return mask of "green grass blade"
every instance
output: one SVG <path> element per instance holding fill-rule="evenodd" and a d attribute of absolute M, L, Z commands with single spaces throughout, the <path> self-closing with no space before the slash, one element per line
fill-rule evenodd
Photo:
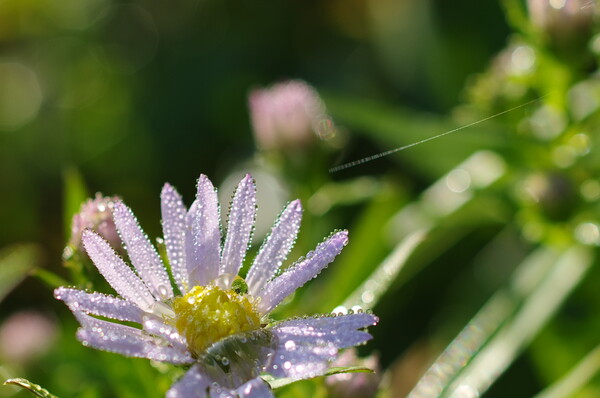
<path fill-rule="evenodd" d="M 539 285 L 526 300 L 513 319 L 504 325 L 486 348 L 475 357 L 468 368 L 453 384 L 448 390 L 447 396 L 451 396 L 456 390 L 465 388 L 476 391 L 479 395 L 483 394 L 496 379 L 502 374 L 558 309 L 571 292 L 580 282 L 593 263 L 593 252 L 587 248 L 576 246 L 566 251 L 558 260 Z"/>
<path fill-rule="evenodd" d="M 600 344 L 590 352 L 574 367 L 564 376 L 559 380 L 538 394 L 533 398 L 566 398 L 572 396 L 589 382 L 593 377 L 599 373 L 600 369 Z"/>
<path fill-rule="evenodd" d="M 408 236 L 400 242 L 392 252 L 362 284 L 352 293 L 348 297 L 341 306 L 349 308 L 355 305 L 359 305 L 364 309 L 370 309 L 388 289 L 401 271 L 406 263 L 409 257 L 424 239 L 427 231 L 423 230 L 414 233 Z"/>
<path fill-rule="evenodd" d="M 68 240 L 71 234 L 71 225 L 73 216 L 79 212 L 82 203 L 89 197 L 85 183 L 80 173 L 74 168 L 67 168 L 64 172 L 64 196 L 63 213 L 64 217 L 63 222 L 65 237 Z"/>
<path fill-rule="evenodd" d="M 408 397 L 412 398 L 449 397 L 461 392 L 470 393 L 477 395 L 483 394 L 504 371 L 557 310 L 568 295 L 581 280 L 593 262 L 592 252 L 586 248 L 574 247 L 558 255 L 551 249 L 540 249 L 529 257 L 517 269 L 509 287 L 496 293 L 434 363 L 421 379 Z"/>
<path fill-rule="evenodd" d="M 474 154 L 436 182 L 424 192 L 420 200 L 405 207 L 394 216 L 390 224 L 393 238 L 399 241 L 390 255 L 344 300 L 343 306 L 347 308 L 358 305 L 364 308 L 371 308 L 376 305 L 379 299 L 397 279 L 413 253 L 420 248 L 426 237 L 441 221 L 453 215 L 466 204 L 474 199 L 478 191 L 488 187 L 502 177 L 506 169 L 504 161 L 495 153 L 487 151 L 482 151 Z M 444 246 L 438 241 L 435 248 L 439 249 Z M 453 238 L 457 237 L 457 233 L 453 233 Z M 415 273 L 414 269 L 409 272 Z"/>
<path fill-rule="evenodd" d="M 59 398 L 52 394 L 45 389 L 40 386 L 29 381 L 23 378 L 12 378 L 14 379 L 9 379 L 4 382 L 4 386 L 5 385 L 13 384 L 21 387 L 29 391 L 34 395 L 38 397 L 45 398 Z"/>

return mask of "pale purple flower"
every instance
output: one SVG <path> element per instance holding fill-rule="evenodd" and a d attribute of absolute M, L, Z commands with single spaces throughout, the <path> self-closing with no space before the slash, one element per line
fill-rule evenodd
<path fill-rule="evenodd" d="M 377 323 L 377 317 L 367 313 L 296 318 L 273 324 L 268 315 L 283 300 L 315 276 L 332 261 L 347 243 L 347 231 L 336 232 L 301 259 L 280 273 L 279 269 L 292 247 L 298 233 L 302 210 L 299 200 L 293 201 L 282 212 L 253 262 L 245 281 L 238 276 L 250 241 L 256 209 L 255 184 L 250 175 L 242 179 L 235 192 L 229 212 L 227 233 L 222 244 L 218 199 L 215 188 L 206 176 L 200 175 L 196 199 L 190 208 L 186 209 L 179 194 L 167 183 L 161 193 L 164 238 L 174 287 L 158 253 L 142 230 L 130 209 L 118 201 L 114 207 L 114 219 L 133 266 L 129 267 L 99 235 L 89 230 L 83 233 L 83 243 L 91 260 L 120 297 L 62 287 L 55 291 L 55 296 L 67 304 L 82 325 L 77 334 L 84 345 L 129 356 L 191 366 L 184 377 L 171 387 L 166 397 L 273 397 L 270 387 L 259 375 L 264 374 L 298 380 L 323 375 L 339 349 L 363 343 L 372 337 L 362 329 Z M 97 317 L 137 323 L 138 328 Z"/>
<path fill-rule="evenodd" d="M 266 88 L 253 90 L 249 96 L 249 106 L 252 125 L 258 146 L 263 150 L 284 149 L 297 149 L 308 145 L 315 141 L 315 138 L 328 139 L 335 130 L 326 110 L 325 106 L 315 89 L 302 80 L 291 80 L 279 83 Z"/>

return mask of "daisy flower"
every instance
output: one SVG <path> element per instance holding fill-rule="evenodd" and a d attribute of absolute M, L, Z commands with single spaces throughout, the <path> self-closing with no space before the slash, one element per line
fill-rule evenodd
<path fill-rule="evenodd" d="M 97 268 L 120 297 L 62 287 L 55 290 L 55 297 L 65 302 L 82 325 L 76 335 L 83 345 L 132 357 L 140 357 L 189 367 L 186 374 L 170 388 L 166 397 L 274 397 L 270 387 L 260 376 L 266 374 L 277 378 L 304 379 L 324 374 L 340 349 L 363 343 L 372 337 L 362 329 L 377 324 L 375 315 L 364 313 L 296 318 L 274 323 L 268 314 L 294 291 L 314 277 L 336 257 L 348 242 L 347 231 L 335 232 L 305 256 L 281 272 L 280 268 L 294 244 L 299 228 L 302 211 L 299 200 L 291 202 L 283 211 L 261 247 L 244 280 L 238 276 L 251 238 L 256 208 L 256 192 L 254 180 L 248 175 L 239 183 L 230 206 L 226 237 L 222 240 L 217 192 L 209 179 L 202 174 L 198 181 L 196 199 L 188 211 L 173 186 L 166 184 L 161 194 L 164 239 L 173 286 L 168 272 L 157 251 L 142 230 L 130 209 L 119 200 L 113 207 L 114 222 L 129 256 L 133 269 L 95 232 L 86 229 L 82 238 L 85 249 Z M 119 322 L 136 323 L 137 328 Z"/>

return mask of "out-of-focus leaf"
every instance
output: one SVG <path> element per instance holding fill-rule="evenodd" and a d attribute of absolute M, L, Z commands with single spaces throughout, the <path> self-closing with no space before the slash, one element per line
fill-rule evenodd
<path fill-rule="evenodd" d="M 505 174 L 506 167 L 503 159 L 491 151 L 481 151 L 472 155 L 429 187 L 418 201 L 406 206 L 389 220 L 383 221 L 367 214 L 367 221 L 354 230 L 363 235 L 357 240 L 375 242 L 381 241 L 398 242 L 390 255 L 368 276 L 364 277 L 364 263 L 372 261 L 372 257 L 366 257 L 363 263 L 356 260 L 360 255 L 364 255 L 365 250 L 359 247 L 348 253 L 344 253 L 342 259 L 350 259 L 349 264 L 342 263 L 336 268 L 340 270 L 329 279 L 329 287 L 322 290 L 328 294 L 318 296 L 318 302 L 323 303 L 322 310 L 329 311 L 341 303 L 347 308 L 356 305 L 366 308 L 372 308 L 377 304 L 379 297 L 387 291 L 397 280 L 400 273 L 411 257 L 418 249 L 423 249 L 424 238 L 429 232 L 454 216 L 467 204 L 476 201 L 478 192 L 490 186 Z M 434 242 L 428 242 L 432 249 L 426 249 L 428 255 L 436 251 L 441 252 L 445 246 L 442 241 L 454 241 L 460 237 L 458 233 L 450 231 L 442 236 L 435 235 Z M 410 272 L 415 273 L 418 267 L 414 264 L 404 277 L 405 282 Z M 350 283 L 350 278 L 356 279 L 362 275 L 361 283 Z M 380 231 L 380 239 L 373 239 L 374 231 Z M 479 223 L 486 218 L 479 214 L 476 218 Z M 474 207 L 469 214 L 471 215 L 478 210 Z M 345 301 L 340 295 L 346 293 Z"/>
<path fill-rule="evenodd" d="M 342 303 L 345 298 L 365 280 L 376 266 L 380 259 L 384 258 L 386 253 L 389 249 L 389 245 L 384 236 L 385 231 L 381 228 L 399 208 L 401 199 L 397 192 L 391 191 L 387 192 L 383 191 L 371 200 L 350 231 L 350 243 L 328 271 L 327 278 L 309 286 L 299 303 L 303 312 L 329 312 Z"/>
<path fill-rule="evenodd" d="M 52 289 L 62 286 L 67 286 L 71 284 L 58 275 L 45 269 L 41 268 L 37 268 L 32 271 L 32 275 L 36 277 L 46 284 L 46 285 Z"/>
<path fill-rule="evenodd" d="M 5 248 L 0 251 L 0 301 L 34 269 L 39 265 L 40 259 L 40 251 L 39 247 L 33 244 L 17 244 Z"/>
<path fill-rule="evenodd" d="M 353 98 L 346 95 L 339 95 L 332 93 L 327 93 L 323 96 L 331 113 L 336 120 L 352 129 L 354 133 L 366 134 L 380 142 L 382 151 L 388 150 L 414 143 L 457 128 L 458 124 L 449 119 L 429 114 L 419 114 L 404 109 L 392 107 L 369 100 Z M 466 128 L 450 136 L 429 141 L 426 145 L 416 147 L 402 153 L 402 159 L 413 164 L 422 173 L 426 173 L 435 178 L 439 177 L 478 150 L 500 148 L 502 143 L 501 128 L 492 122 L 488 122 L 479 126 Z M 341 163 L 353 161 L 357 159 L 345 159 Z M 460 125 L 471 123 L 476 120 L 468 120 Z M 368 153 L 364 157 L 374 154 Z"/>
<path fill-rule="evenodd" d="M 562 378 L 535 396 L 535 398 L 565 398 L 573 396 L 575 393 L 588 383 L 590 379 L 600 372 L 600 346 L 597 346 L 587 355 Z"/>
<path fill-rule="evenodd" d="M 87 190 L 84 180 L 80 173 L 74 168 L 67 168 L 64 172 L 64 202 L 63 207 L 64 213 L 64 231 L 66 239 L 68 239 L 71 233 L 71 226 L 73 215 L 79 212 L 81 205 L 89 196 Z"/>
<path fill-rule="evenodd" d="M 321 376 L 330 376 L 338 374 L 353 373 L 373 373 L 373 370 L 368 368 L 362 367 L 332 367 L 327 370 L 327 372 Z M 274 389 L 280 388 L 295 382 L 296 380 L 289 378 L 274 378 L 268 375 L 266 375 L 262 378 Z"/>
<path fill-rule="evenodd" d="M 418 231 L 410 235 L 400 242 L 392 252 L 363 283 L 352 293 L 348 297 L 341 306 L 349 308 L 355 305 L 359 305 L 363 308 L 371 308 L 376 304 L 383 293 L 385 293 L 398 274 L 402 269 L 408 259 L 421 242 L 425 239 L 426 231 Z"/>
<path fill-rule="evenodd" d="M 581 280 L 593 262 L 593 254 L 588 248 L 576 246 L 561 253 L 548 249 L 540 249 L 525 260 L 521 266 L 517 269 L 509 287 L 496 293 L 440 356 L 421 379 L 410 394 L 408 398 L 423 398 L 450 397 L 462 391 L 475 396 L 483 394 L 495 380 L 499 377 L 556 311 L 569 294 Z"/>
<path fill-rule="evenodd" d="M 9 379 L 4 382 L 4 385 L 13 384 L 21 387 L 29 391 L 36 396 L 44 398 L 59 398 L 52 394 L 45 389 L 40 386 L 29 381 L 23 378 L 15 378 L 13 379 Z"/>

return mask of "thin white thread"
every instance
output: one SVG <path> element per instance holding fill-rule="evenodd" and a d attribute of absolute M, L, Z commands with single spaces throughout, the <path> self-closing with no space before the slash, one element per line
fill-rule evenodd
<path fill-rule="evenodd" d="M 403 146 L 382 152 L 366 157 L 330 168 L 328 172 L 333 173 L 372 161 L 410 148 L 427 142 L 459 131 L 476 125 L 526 106 L 536 102 L 537 102 L 551 94 L 549 93 L 545 95 L 514 107 L 495 114 L 476 121 L 462 126 L 425 139 Z"/>
<path fill-rule="evenodd" d="M 589 2 L 581 6 L 580 9 L 581 10 L 588 8 L 595 7 L 595 4 L 594 4 L 596 0 L 590 0 Z"/>

